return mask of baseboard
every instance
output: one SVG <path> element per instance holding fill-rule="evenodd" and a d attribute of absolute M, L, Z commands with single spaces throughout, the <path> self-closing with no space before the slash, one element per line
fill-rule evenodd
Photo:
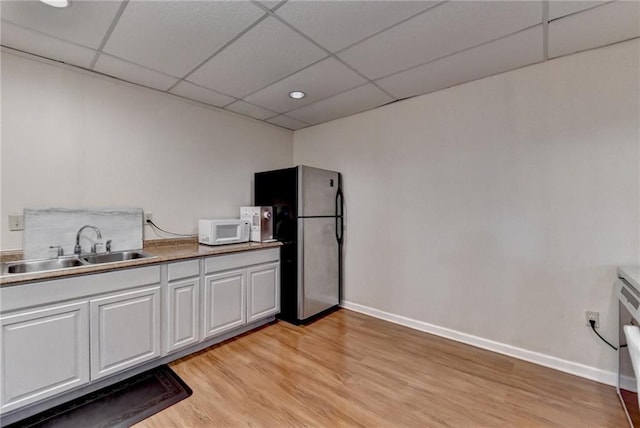
<path fill-rule="evenodd" d="M 498 353 L 571 374 L 611 386 L 617 386 L 617 373 L 604 370 L 540 353 L 483 338 L 398 315 L 348 301 L 342 301 L 340 306 L 346 309 L 421 331 Z"/>
<path fill-rule="evenodd" d="M 638 393 L 636 379 L 628 376 L 623 375 L 620 380 L 620 387 L 623 389 L 634 392 Z"/>

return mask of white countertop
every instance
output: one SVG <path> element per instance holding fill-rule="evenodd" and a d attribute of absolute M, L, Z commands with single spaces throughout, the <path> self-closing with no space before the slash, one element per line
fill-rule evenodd
<path fill-rule="evenodd" d="M 640 266 L 621 266 L 617 268 L 618 276 L 624 279 L 635 288 L 640 291 Z"/>

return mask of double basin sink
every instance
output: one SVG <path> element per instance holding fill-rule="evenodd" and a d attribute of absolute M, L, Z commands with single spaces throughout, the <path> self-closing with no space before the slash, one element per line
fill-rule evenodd
<path fill-rule="evenodd" d="M 96 254 L 78 255 L 48 259 L 31 260 L 15 262 L 11 262 L 3 264 L 2 274 L 17 274 L 42 272 L 67 268 L 86 266 L 140 259 L 150 258 L 153 257 L 141 251 L 118 251 L 104 254 Z"/>

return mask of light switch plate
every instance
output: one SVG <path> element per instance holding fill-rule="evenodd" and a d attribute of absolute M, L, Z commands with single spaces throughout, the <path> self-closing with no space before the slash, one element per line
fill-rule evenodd
<path fill-rule="evenodd" d="M 20 231 L 24 229 L 24 216 L 20 214 L 16 214 L 12 215 L 9 215 L 9 230 L 12 231 Z"/>

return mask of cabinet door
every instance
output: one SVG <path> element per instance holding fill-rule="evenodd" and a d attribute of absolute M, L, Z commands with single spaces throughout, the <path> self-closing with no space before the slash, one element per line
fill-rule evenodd
<path fill-rule="evenodd" d="M 268 316 L 277 314 L 280 310 L 280 294 L 279 263 L 271 263 L 267 264 L 248 268 L 247 273 L 248 277 L 247 310 L 248 323 Z"/>
<path fill-rule="evenodd" d="M 89 336 L 88 301 L 19 312 L 15 314 L 1 317 L 0 321 L 2 328 L 2 343 L 0 361 L 0 377 L 2 384 L 2 413 L 82 385 L 89 382 Z"/>
<path fill-rule="evenodd" d="M 167 310 L 166 352 L 171 352 L 195 343 L 199 341 L 198 327 L 199 319 L 199 278 L 194 278 L 185 280 L 168 283 L 168 293 L 166 306 Z"/>
<path fill-rule="evenodd" d="M 205 276 L 204 293 L 204 314 L 203 321 L 205 338 L 212 337 L 246 324 L 245 306 L 246 270 L 242 269 L 215 274 Z"/>
<path fill-rule="evenodd" d="M 91 361 L 91 379 L 95 380 L 160 356 L 160 287 L 146 289 L 114 295 L 90 301 Z"/>

